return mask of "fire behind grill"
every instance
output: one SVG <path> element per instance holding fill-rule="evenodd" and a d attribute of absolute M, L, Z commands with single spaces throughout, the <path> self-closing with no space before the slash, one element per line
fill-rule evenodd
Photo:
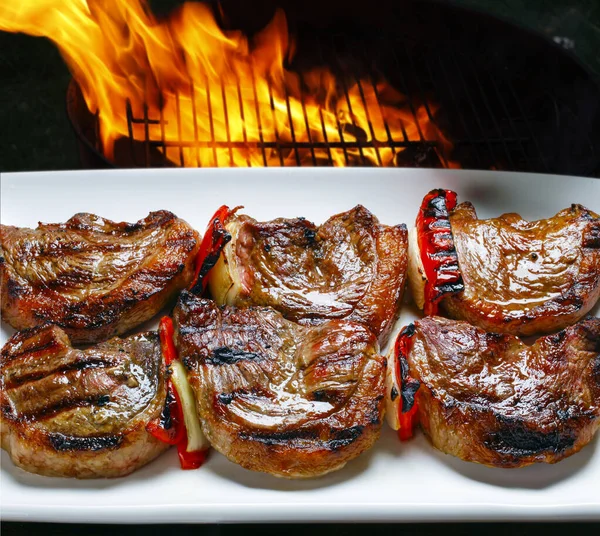
<path fill-rule="evenodd" d="M 401 136 L 394 137 L 386 124 L 384 137 L 377 137 L 369 120 L 369 133 L 352 123 L 337 124 L 339 139 L 329 140 L 324 130 L 320 141 L 296 141 L 292 125 L 291 140 L 280 139 L 276 133 L 261 135 L 259 141 L 231 140 L 227 131 L 226 138 L 165 140 L 164 134 L 155 140 L 149 136 L 150 125 L 164 126 L 167 122 L 161 115 L 149 117 L 147 107 L 142 116 L 135 116 L 130 106 L 126 109 L 130 138 L 118 140 L 115 149 L 115 162 L 109 162 L 103 157 L 99 139 L 97 118 L 86 109 L 78 87 L 72 82 L 68 98 L 69 114 L 83 144 L 82 157 L 86 166 L 93 167 L 108 165 L 144 167 L 152 166 L 195 165 L 194 148 L 209 148 L 213 154 L 213 165 L 233 165 L 232 149 L 249 148 L 260 153 L 264 165 L 333 165 L 332 152 L 342 153 L 346 165 L 383 165 L 378 149 L 391 148 L 394 153 L 392 165 L 408 167 L 447 167 L 450 161 L 469 169 L 495 169 L 600 176 L 600 86 L 568 53 L 543 39 L 486 16 L 433 3 L 403 3 L 401 12 L 382 18 L 398 22 L 375 30 L 347 17 L 336 28 L 329 22 L 324 30 L 286 10 L 298 39 L 298 54 L 290 68 L 302 72 L 317 66 L 326 66 L 334 72 L 340 82 L 340 92 L 352 111 L 347 89 L 357 83 L 368 115 L 364 92 L 376 90 L 376 84 L 383 76 L 406 97 L 406 108 L 419 128 L 412 137 L 403 127 Z M 453 144 L 449 154 L 437 136 L 427 137 L 416 112 L 422 104 L 428 117 Z M 212 122 L 211 109 L 218 98 L 228 114 L 224 94 L 212 91 L 205 102 L 196 105 L 206 107 Z M 375 163 L 364 157 L 363 150 L 375 149 Z M 232 10 L 247 24 L 243 9 L 237 5 Z"/>

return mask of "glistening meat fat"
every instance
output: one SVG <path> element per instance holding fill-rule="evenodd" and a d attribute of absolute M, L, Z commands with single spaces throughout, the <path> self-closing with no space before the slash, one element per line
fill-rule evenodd
<path fill-rule="evenodd" d="M 303 218 L 288 219 L 280 218 L 266 222 L 259 222 L 248 216 L 238 214 L 234 211 L 224 211 L 224 229 L 232 236 L 210 274 L 208 284 L 216 303 L 241 306 L 256 305 L 273 307 L 287 319 L 306 325 L 315 325 L 331 319 L 345 319 L 365 324 L 384 343 L 397 315 L 405 285 L 407 262 L 407 231 L 405 225 L 387 226 L 382 224 L 364 207 L 359 205 L 349 211 L 333 216 L 319 227 Z"/>
<path fill-rule="evenodd" d="M 116 223 L 92 214 L 83 213 L 75 215 L 64 224 L 40 224 L 36 230 L 0 225 L 0 300 L 3 319 L 16 329 L 30 328 L 48 322 L 61 326 L 73 342 L 97 342 L 125 332 L 150 319 L 179 291 L 190 283 L 194 275 L 194 260 L 199 244 L 198 235 L 187 223 L 166 211 L 158 211 L 135 223 Z"/>
<path fill-rule="evenodd" d="M 417 321 L 405 332 L 411 339 L 405 350 L 409 378 L 420 383 L 414 399 L 417 406 L 422 427 L 436 448 L 463 459 L 497 467 L 519 467 L 538 462 L 555 463 L 577 452 L 591 440 L 600 423 L 600 318 L 588 318 L 558 333 L 540 338 L 530 347 L 513 335 L 488 333 L 465 322 L 436 317 L 427 317 Z"/>
<path fill-rule="evenodd" d="M 174 312 L 175 337 L 180 358 L 188 370 L 188 377 L 197 399 L 197 405 L 204 432 L 213 447 L 231 460 L 246 468 L 289 478 L 315 477 L 338 469 L 373 445 L 380 433 L 384 406 L 384 382 L 386 361 L 378 352 L 379 348 L 376 336 L 362 324 L 346 320 L 329 320 L 317 326 L 304 326 L 285 320 L 280 313 L 269 307 L 219 307 L 213 302 L 184 291 Z"/>
<path fill-rule="evenodd" d="M 123 476 L 148 463 L 166 449 L 167 445 L 159 441 L 146 431 L 147 423 L 160 418 L 166 399 L 165 367 L 162 360 L 158 335 L 154 331 L 125 338 L 116 338 L 85 350 L 73 349 L 65 332 L 56 326 L 43 326 L 20 332 L 11 337 L 2 350 L 0 358 L 0 391 L 2 448 L 7 451 L 14 463 L 27 471 L 50 476 L 86 478 Z"/>
<path fill-rule="evenodd" d="M 428 314 L 436 314 L 438 303 L 441 311 L 452 318 L 465 320 L 488 331 L 524 335 L 553 332 L 575 323 L 590 311 L 600 296 L 600 216 L 580 205 L 574 205 L 545 220 L 528 221 L 515 214 L 506 214 L 493 219 L 479 220 L 472 204 L 465 202 L 455 206 L 456 193 L 444 190 L 434 190 L 425 197 L 414 229 L 409 236 L 410 261 L 409 280 L 415 301 Z"/>

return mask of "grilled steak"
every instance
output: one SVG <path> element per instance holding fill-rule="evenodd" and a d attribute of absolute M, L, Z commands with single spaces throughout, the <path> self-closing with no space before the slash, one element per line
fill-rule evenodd
<path fill-rule="evenodd" d="M 435 189 L 426 196 L 417 219 L 417 230 L 409 235 L 409 251 L 410 259 L 409 278 L 415 302 L 428 314 L 436 314 L 438 300 L 443 312 L 451 318 L 465 320 L 488 331 L 525 335 L 551 332 L 567 327 L 585 316 L 600 298 L 600 216 L 579 205 L 573 205 L 549 219 L 529 222 L 514 213 L 487 220 L 479 220 L 473 206 L 467 202 L 454 207 L 456 193 Z"/>
<path fill-rule="evenodd" d="M 379 435 L 382 420 L 385 367 L 385 359 L 378 354 L 378 345 L 375 335 L 362 324 L 343 320 L 332 320 L 317 326 L 302 326 L 285 320 L 279 312 L 267 307 L 240 308 L 228 306 L 220 308 L 212 301 L 200 299 L 184 291 L 173 314 L 179 355 L 188 369 L 190 382 L 197 398 L 198 409 L 204 432 L 213 446 L 231 460 L 249 469 L 290 478 L 313 477 L 338 469 L 372 445 Z"/>
<path fill-rule="evenodd" d="M 580 205 L 574 205 L 549 219 L 529 222 L 514 213 L 488 220 L 478 220 L 473 205 L 463 202 L 451 213 L 450 220 L 465 291 L 447 296 L 442 302 L 443 309 L 453 318 L 466 320 L 488 331 L 527 335 L 550 332 L 564 328 L 582 318 L 590 311 L 600 296 L 600 217 Z"/>
<path fill-rule="evenodd" d="M 145 427 L 150 420 L 160 417 L 166 398 L 165 377 L 158 335 L 154 332 L 137 335 L 124 339 L 115 338 L 86 350 L 78 350 L 71 347 L 68 337 L 61 328 L 47 325 L 20 332 L 14 335 L 2 349 L 0 360 L 1 375 L 0 380 L 1 428 L 2 448 L 7 451 L 16 465 L 28 471 L 44 475 L 81 478 L 112 477 L 125 475 L 146 464 L 166 449 L 166 445 L 147 433 Z"/>
<path fill-rule="evenodd" d="M 407 357 L 411 375 L 422 383 L 416 396 L 422 426 L 436 448 L 465 460 L 498 467 L 519 467 L 538 462 L 554 463 L 578 451 L 591 440 L 600 423 L 600 318 L 587 319 L 554 335 L 545 336 L 529 347 L 514 336 L 488 333 L 465 322 L 433 317 L 428 317 L 414 322 L 414 332 Z"/>
<path fill-rule="evenodd" d="M 198 245 L 198 235 L 187 223 L 166 211 L 158 211 L 135 223 L 116 223 L 91 214 L 77 214 L 64 224 L 40 224 L 36 230 L 0 225 L 0 293 L 2 318 L 16 329 L 24 329 L 50 322 L 63 328 L 73 342 L 97 342 L 125 332 L 149 319 L 161 309 L 176 292 L 190 284 L 194 274 L 194 259 Z"/>
<path fill-rule="evenodd" d="M 271 306 L 281 312 L 285 318 L 305 325 L 321 323 L 329 319 L 345 319 L 364 323 L 384 342 L 395 320 L 404 288 L 407 260 L 407 232 L 404 225 L 390 227 L 383 225 L 365 208 L 359 205 L 350 211 L 336 215 L 319 227 L 304 219 L 278 219 L 268 222 L 258 222 L 249 216 L 232 214 L 225 220 L 225 227 L 232 237 L 209 277 L 209 287 L 216 303 L 242 306 L 251 305 Z"/>

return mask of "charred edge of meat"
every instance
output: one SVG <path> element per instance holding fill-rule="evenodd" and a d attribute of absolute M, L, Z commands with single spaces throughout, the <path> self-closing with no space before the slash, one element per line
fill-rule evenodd
<path fill-rule="evenodd" d="M 292 442 L 307 440 L 312 442 L 316 441 L 319 448 L 330 450 L 336 450 L 349 445 L 354 442 L 363 434 L 365 426 L 361 425 L 357 425 L 346 429 L 339 430 L 331 429 L 331 435 L 329 439 L 319 440 L 321 433 L 314 429 L 296 430 L 285 432 L 256 432 L 252 433 L 244 432 L 239 433 L 240 439 L 259 442 L 271 446 L 285 446 Z"/>
<path fill-rule="evenodd" d="M 496 415 L 500 428 L 489 434 L 483 442 L 486 447 L 503 455 L 519 456 L 527 456 L 549 454 L 560 454 L 573 447 L 577 438 L 577 434 L 567 428 L 546 433 L 536 429 L 531 429 L 520 420 L 500 415 Z"/>
<path fill-rule="evenodd" d="M 417 233 L 422 263 L 426 272 L 426 308 L 432 302 L 437 303 L 445 295 L 458 293 L 464 291 L 464 285 L 451 228 L 450 213 L 456 204 L 456 193 L 449 190 L 437 189 L 428 193 L 423 200 L 417 223 Z M 428 313 L 434 314 L 435 310 Z"/>
<path fill-rule="evenodd" d="M 214 350 L 211 356 L 206 359 L 205 362 L 216 366 L 236 364 L 241 361 L 253 361 L 262 360 L 264 356 L 251 352 L 225 347 L 219 347 Z"/>
<path fill-rule="evenodd" d="M 117 435 L 93 436 L 87 437 L 69 436 L 58 433 L 49 433 L 48 438 L 53 448 L 58 451 L 98 451 L 108 449 L 113 449 L 119 447 L 123 440 L 123 436 Z"/>
<path fill-rule="evenodd" d="M 396 347 L 398 361 L 400 366 L 400 393 L 402 404 L 401 412 L 405 413 L 411 410 L 415 402 L 415 396 L 420 387 L 420 382 L 409 375 L 409 367 L 407 359 L 407 354 L 409 350 L 408 346 L 415 333 L 415 326 L 412 322 L 402 330 L 398 336 Z M 396 391 L 396 396 L 399 394 Z"/>

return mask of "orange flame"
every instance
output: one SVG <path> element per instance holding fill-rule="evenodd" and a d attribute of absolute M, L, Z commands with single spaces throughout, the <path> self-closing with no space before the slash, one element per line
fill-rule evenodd
<path fill-rule="evenodd" d="M 256 166 L 325 160 L 344 167 L 352 157 L 378 165 L 390 165 L 399 150 L 384 146 L 388 139 L 418 141 L 422 138 L 439 142 L 446 151 L 451 145 L 432 123 L 426 109 L 421 105 L 414 114 L 408 109 L 404 97 L 384 82 L 359 81 L 344 92 L 339 90 L 340 84 L 330 72 L 320 69 L 299 75 L 283 67 L 293 52 L 283 12 L 277 12 L 272 21 L 250 42 L 241 32 L 221 30 L 208 6 L 188 1 L 162 22 L 154 18 L 144 0 L 19 0 L 0 4 L 0 30 L 47 37 L 56 43 L 81 89 L 89 110 L 98 110 L 103 151 L 109 159 L 114 158 L 115 140 L 129 137 L 161 141 L 156 145 L 172 163 L 193 166 Z M 158 120 L 148 125 L 127 122 L 127 103 L 134 117 Z M 349 153 L 341 145 L 359 140 L 375 143 L 370 147 L 355 148 Z M 277 143 L 300 142 L 300 150 L 278 151 Z M 272 148 L 265 158 L 259 147 L 266 145 Z M 362 132 L 347 127 L 355 124 Z"/>

